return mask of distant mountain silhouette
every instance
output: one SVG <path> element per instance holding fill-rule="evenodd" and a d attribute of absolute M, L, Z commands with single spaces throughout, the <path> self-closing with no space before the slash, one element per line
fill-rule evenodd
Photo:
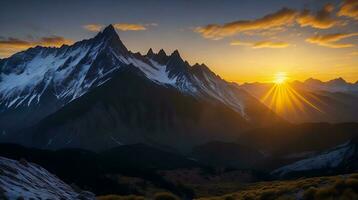
<path fill-rule="evenodd" d="M 333 123 L 350 122 L 358 122 L 358 105 L 355 103 L 358 102 L 358 84 L 354 83 L 349 83 L 344 80 L 345 79 L 339 78 L 324 82 L 317 79 L 309 78 L 303 82 L 299 81 L 294 81 L 287 83 L 300 97 L 296 97 L 284 106 L 293 107 L 292 109 L 284 113 L 276 113 L 290 122 L 298 123 L 307 122 L 329 122 Z M 275 86 L 273 83 L 249 83 L 238 86 L 245 90 L 260 100 Z M 287 98 L 293 95 L 291 94 L 283 94 Z M 270 107 L 270 102 L 263 102 Z"/>

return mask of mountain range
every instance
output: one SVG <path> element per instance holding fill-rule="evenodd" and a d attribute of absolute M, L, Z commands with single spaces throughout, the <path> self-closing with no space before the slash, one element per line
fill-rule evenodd
<path fill-rule="evenodd" d="M 128 144 L 141 142 L 159 145 L 164 145 L 182 149 L 211 140 L 227 140 L 236 138 L 243 132 L 251 128 L 284 121 L 258 100 L 234 83 L 227 82 L 214 73 L 204 64 L 191 65 L 181 57 L 177 50 L 168 55 L 162 50 L 155 54 L 151 48 L 146 55 L 129 51 L 121 41 L 113 26 L 110 25 L 93 38 L 77 42 L 70 46 L 64 44 L 61 48 L 36 47 L 17 53 L 10 57 L 0 60 L 0 141 L 20 143 L 27 145 L 45 148 L 55 148 L 76 147 L 95 150 L 105 149 L 122 144 Z"/>
<path fill-rule="evenodd" d="M 344 80 L 344 79 L 340 77 L 335 79 L 334 79 L 324 82 L 317 79 L 311 78 L 308 79 L 303 82 L 297 81 L 293 81 L 295 82 L 291 83 L 297 87 L 300 87 L 306 89 L 306 90 L 317 91 L 338 92 L 342 92 L 357 93 L 358 91 L 358 81 L 354 83 L 350 83 Z"/>
<path fill-rule="evenodd" d="M 173 151 L 177 150 L 190 152 L 193 147 L 213 141 L 231 142 L 236 141 L 255 148 L 259 151 L 272 152 L 283 151 L 297 140 L 305 140 L 312 144 L 309 148 L 313 149 L 315 138 L 309 134 L 314 130 L 319 135 L 326 133 L 337 139 L 315 149 L 327 148 L 349 139 L 354 135 L 355 124 L 330 125 L 325 123 L 296 125 L 289 123 L 314 122 L 356 122 L 358 112 L 356 85 L 340 79 L 324 82 L 313 79 L 302 82 L 295 81 L 289 84 L 297 93 L 320 109 L 320 112 L 305 103 L 301 113 L 278 113 L 260 98 L 275 85 L 267 83 L 238 84 L 226 81 L 214 73 L 204 64 L 191 65 L 181 57 L 177 49 L 169 55 L 162 49 L 156 54 L 151 48 L 146 55 L 129 51 L 121 41 L 113 26 L 109 25 L 95 37 L 58 48 L 35 47 L 0 60 L 0 142 L 11 142 L 39 148 L 55 149 L 66 148 L 79 148 L 97 151 L 105 150 L 120 145 L 142 143 Z M 213 147 L 220 148 L 212 143 L 205 152 L 211 152 Z M 283 147 L 272 151 L 274 145 Z M 284 133 L 293 132 L 289 135 Z M 269 134 L 271 139 L 267 140 Z"/>
<path fill-rule="evenodd" d="M 57 48 L 35 47 L 0 60 L 0 154 L 11 159 L 25 158 L 46 168 L 44 180 L 53 180 L 51 172 L 67 183 L 73 183 L 98 195 L 111 194 L 144 194 L 149 190 L 161 188 L 179 195 L 192 198 L 195 194 L 188 187 L 178 184 L 177 180 L 193 181 L 204 185 L 213 181 L 224 182 L 228 180 L 253 181 L 302 176 L 350 173 L 357 169 L 356 155 L 358 126 L 357 119 L 357 83 L 348 83 L 341 78 L 326 82 L 312 79 L 302 82 L 297 81 L 289 83 L 290 87 L 324 112 L 320 112 L 305 103 L 303 113 L 278 113 L 261 99 L 275 85 L 267 83 L 238 84 L 226 81 L 214 73 L 204 64 L 191 65 L 181 57 L 177 50 L 168 55 L 163 49 L 156 53 L 151 49 L 144 55 L 132 52 L 125 47 L 111 24 L 92 38 Z M 29 168 L 24 169 L 15 161 L 0 158 L 6 165 L 14 163 L 18 169 L 31 172 L 35 164 L 29 163 Z M 71 195 L 79 195 L 69 185 L 64 185 Z M 17 185 L 26 184 L 26 180 L 17 180 Z"/>
<path fill-rule="evenodd" d="M 285 101 L 286 108 L 275 112 L 280 116 L 286 120 L 293 123 L 322 122 L 336 123 L 351 122 L 358 122 L 358 117 L 356 113 L 358 112 L 358 106 L 356 102 L 358 102 L 358 83 L 350 83 L 341 78 L 339 78 L 324 82 L 313 78 L 310 78 L 302 82 L 296 81 L 286 83 L 281 87 L 283 92 L 284 98 L 278 99 L 271 92 L 271 101 L 267 96 L 272 89 L 278 86 L 273 83 L 246 83 L 239 86 L 242 89 L 254 96 L 267 106 L 274 110 L 275 110 L 275 103 Z"/>

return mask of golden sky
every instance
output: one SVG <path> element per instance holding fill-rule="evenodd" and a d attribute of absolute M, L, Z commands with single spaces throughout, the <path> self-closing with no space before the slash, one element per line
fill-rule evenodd
<path fill-rule="evenodd" d="M 197 62 L 206 64 L 224 79 L 237 82 L 272 82 L 276 73 L 283 72 L 287 75 L 289 80 L 303 80 L 313 77 L 324 81 L 340 77 L 350 82 L 357 82 L 358 75 L 358 0 L 302 0 L 252 1 L 246 0 L 202 1 L 158 1 L 149 3 L 145 1 L 124 1 L 120 3 L 107 1 L 92 2 L 80 1 L 68 5 L 59 3 L 55 7 L 52 2 L 34 2 L 30 4 L 23 3 L 19 4 L 14 1 L 4 1 L 0 3 L 0 26 L 4 28 L 0 33 L 0 58 L 7 57 L 16 52 L 38 45 L 56 47 L 86 38 L 92 37 L 106 25 L 113 24 L 124 43 L 131 51 L 145 53 L 150 47 L 157 51 L 162 48 L 169 54 L 175 49 L 179 50 L 183 58 L 188 60 L 192 64 Z M 12 14 L 16 11 L 22 11 L 16 15 Z M 64 9 L 68 15 L 63 16 Z"/>

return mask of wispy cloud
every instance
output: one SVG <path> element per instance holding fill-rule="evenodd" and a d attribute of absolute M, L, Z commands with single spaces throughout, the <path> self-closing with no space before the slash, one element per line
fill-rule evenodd
<path fill-rule="evenodd" d="M 336 14 L 339 16 L 343 16 L 352 18 L 356 20 L 358 20 L 358 1 L 356 0 L 344 0 L 344 1 L 341 7 L 340 8 L 339 12 Z"/>
<path fill-rule="evenodd" d="M 256 34 L 265 33 L 272 34 L 271 30 L 275 32 L 274 30 L 286 30 L 286 28 L 296 24 L 300 25 L 302 27 L 310 27 L 318 29 L 326 29 L 331 28 L 337 25 L 343 24 L 339 19 L 334 18 L 334 8 L 333 4 L 326 4 L 323 8 L 315 13 L 307 9 L 300 11 L 288 8 L 283 8 L 273 13 L 268 14 L 260 18 L 252 20 L 240 20 L 227 23 L 223 24 L 211 24 L 195 28 L 194 31 L 200 34 L 205 38 L 209 39 L 218 40 L 230 36 L 241 33 L 250 34 Z"/>
<path fill-rule="evenodd" d="M 306 39 L 307 42 L 319 45 L 319 46 L 323 46 L 333 48 L 343 48 L 352 47 L 355 45 L 351 43 L 338 43 L 340 40 L 351 37 L 358 36 L 358 33 L 336 33 L 334 34 L 321 35 L 317 34 L 315 35 Z"/>
<path fill-rule="evenodd" d="M 286 48 L 290 46 L 290 44 L 286 42 L 278 41 L 280 42 L 270 41 L 266 41 L 250 42 L 246 42 L 238 40 L 237 40 L 230 42 L 230 45 L 235 46 L 249 46 L 255 49 L 266 48 Z"/>
<path fill-rule="evenodd" d="M 148 27 L 154 26 L 158 26 L 158 24 L 156 23 L 141 24 L 131 23 L 115 23 L 117 24 L 113 24 L 113 27 L 118 30 L 123 31 L 143 31 L 148 29 Z M 92 32 L 99 32 L 104 26 L 105 25 L 97 24 L 89 24 L 82 26 L 85 29 Z"/>
<path fill-rule="evenodd" d="M 64 38 L 65 37 L 57 36 L 51 36 L 49 37 L 41 37 L 39 41 L 35 41 L 33 44 L 37 45 L 46 46 L 52 46 L 57 47 L 61 46 L 65 44 L 72 44 L 73 42 L 72 40 Z"/>
<path fill-rule="evenodd" d="M 243 34 L 251 36 L 256 35 L 268 37 L 271 37 L 277 35 L 279 33 L 281 33 L 287 30 L 287 28 L 285 27 L 276 27 L 274 28 L 267 29 L 265 30 L 261 30 L 247 31 L 243 32 Z"/>
<path fill-rule="evenodd" d="M 31 47 L 37 46 L 56 47 L 62 46 L 64 44 L 72 44 L 73 42 L 72 40 L 64 38 L 65 37 L 55 36 L 51 36 L 47 37 L 42 37 L 35 40 L 27 41 L 29 40 L 24 40 L 16 38 L 8 37 L 10 38 L 4 38 L 0 40 L 0 55 L 1 57 L 5 57 L 13 54 L 19 51 L 27 49 Z"/>
<path fill-rule="evenodd" d="M 253 48 L 285 48 L 289 46 L 291 44 L 284 42 L 280 42 L 264 41 L 259 41 L 261 42 L 256 42 L 253 46 Z"/>
<path fill-rule="evenodd" d="M 212 24 L 202 27 L 196 27 L 195 32 L 199 33 L 205 38 L 217 40 L 229 36 L 242 32 L 247 31 L 261 30 L 290 25 L 294 22 L 297 12 L 294 10 L 286 8 L 282 8 L 276 12 L 255 20 L 244 20 L 236 21 L 228 23 L 222 25 L 218 24 Z"/>
<path fill-rule="evenodd" d="M 327 29 L 332 27 L 339 23 L 339 21 L 333 18 L 331 15 L 335 7 L 331 4 L 326 4 L 324 7 L 315 14 L 311 14 L 311 12 L 310 11 L 306 9 L 301 12 L 297 19 L 297 22 L 303 27 L 310 26 L 314 28 L 321 29 Z"/>
<path fill-rule="evenodd" d="M 31 43 L 27 41 L 18 39 L 16 38 L 9 37 L 8 39 L 4 39 L 0 40 L 0 48 L 5 48 L 5 47 L 9 48 L 14 47 L 19 47 L 19 48 L 23 47 L 27 47 L 31 45 Z"/>
<path fill-rule="evenodd" d="M 146 26 L 147 25 L 138 24 L 122 23 L 116 23 L 118 24 L 113 24 L 114 28 L 115 28 L 122 31 L 142 31 L 147 29 Z"/>
<path fill-rule="evenodd" d="M 103 26 L 99 24 L 86 24 L 88 25 L 84 25 L 83 28 L 89 31 L 94 32 L 99 32 L 102 28 Z"/>

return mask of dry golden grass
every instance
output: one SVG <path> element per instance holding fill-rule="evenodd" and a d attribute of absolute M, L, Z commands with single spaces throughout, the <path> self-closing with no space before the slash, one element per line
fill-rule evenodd
<path fill-rule="evenodd" d="M 352 174 L 339 176 L 321 177 L 308 178 L 302 179 L 282 181 L 261 182 L 250 184 L 227 183 L 212 183 L 199 186 L 191 185 L 197 196 L 204 196 L 196 200 L 293 200 L 297 199 L 308 200 L 349 200 L 358 199 L 358 173 L 355 174 Z M 142 200 L 146 199 L 163 200 L 179 200 L 180 198 L 168 192 L 152 191 L 149 196 L 146 197 L 133 195 L 126 196 L 110 195 L 96 197 L 99 200 Z M 216 196 L 208 195 L 210 190 L 219 194 Z"/>
<path fill-rule="evenodd" d="M 358 199 L 358 174 L 350 174 L 352 175 L 323 177 L 318 177 L 294 180 L 284 181 L 261 182 L 248 185 L 237 192 L 220 196 L 199 198 L 196 200 L 293 200 L 299 198 L 305 200 L 349 200 Z"/>

